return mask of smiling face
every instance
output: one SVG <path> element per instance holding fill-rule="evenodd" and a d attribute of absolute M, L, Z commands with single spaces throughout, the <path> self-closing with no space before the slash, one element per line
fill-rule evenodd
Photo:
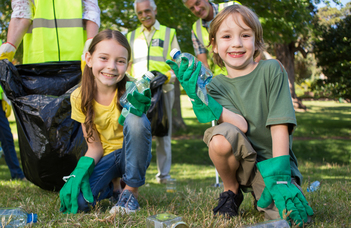
<path fill-rule="evenodd" d="M 86 61 L 88 66 L 92 68 L 92 70 L 95 80 L 97 86 L 102 89 L 111 87 L 116 88 L 116 84 L 124 78 L 127 69 L 128 63 L 128 52 L 126 48 L 119 44 L 116 40 L 112 39 L 106 39 L 96 44 L 95 50 L 92 55 L 88 52 L 86 54 Z"/>
<path fill-rule="evenodd" d="M 209 21 L 213 19 L 213 15 L 212 8 L 208 1 L 209 0 L 188 0 L 185 4 L 186 7 L 191 10 L 191 11 L 196 17 L 206 20 L 204 21 Z"/>
<path fill-rule="evenodd" d="M 135 7 L 138 19 L 143 25 L 143 26 L 149 30 L 151 29 L 155 22 L 156 21 L 157 9 L 154 10 L 150 4 L 150 2 L 148 1 L 142 1 L 144 2 L 140 2 L 136 3 L 136 7 Z"/>
<path fill-rule="evenodd" d="M 242 16 L 236 13 L 228 16 L 223 21 L 219 27 L 216 36 L 215 42 L 213 42 L 213 51 L 218 54 L 223 61 L 228 71 L 229 77 L 233 77 L 242 76 L 247 74 L 251 72 L 256 66 L 256 64 L 253 57 L 256 49 L 255 44 L 255 34 L 253 30 L 243 22 Z"/>

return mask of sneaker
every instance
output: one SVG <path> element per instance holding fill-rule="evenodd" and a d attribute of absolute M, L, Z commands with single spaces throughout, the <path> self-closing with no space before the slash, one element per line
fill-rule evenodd
<path fill-rule="evenodd" d="M 238 194 L 233 193 L 231 190 L 229 190 L 220 194 L 219 202 L 217 207 L 213 209 L 214 215 L 219 214 L 219 215 L 223 215 L 225 217 L 234 217 L 238 215 L 239 213 L 239 207 L 241 204 L 244 198 L 242 193 L 240 189 Z"/>
<path fill-rule="evenodd" d="M 120 197 L 118 201 L 115 206 L 112 207 L 110 211 L 110 214 L 114 214 L 118 212 L 122 213 L 123 214 L 127 213 L 127 214 L 131 213 L 135 213 L 139 208 L 139 204 L 137 200 L 131 191 L 125 189 L 120 196 Z"/>

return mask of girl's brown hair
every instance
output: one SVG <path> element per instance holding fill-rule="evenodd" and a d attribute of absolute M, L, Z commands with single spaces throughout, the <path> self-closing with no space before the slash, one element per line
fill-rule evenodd
<path fill-rule="evenodd" d="M 264 50 L 263 30 L 260 21 L 255 13 L 245 6 L 234 4 L 236 5 L 227 6 L 220 12 L 217 15 L 211 23 L 210 27 L 209 38 L 210 42 L 209 46 L 213 45 L 212 48 L 217 44 L 216 35 L 222 22 L 230 15 L 234 15 L 234 19 L 236 24 L 240 25 L 235 15 L 240 15 L 245 24 L 252 29 L 255 35 L 255 46 L 256 50 L 253 57 L 255 58 L 261 54 Z M 212 49 L 214 64 L 215 63 L 221 68 L 225 67 L 224 63 L 218 53 L 214 53 Z"/>
<path fill-rule="evenodd" d="M 93 130 L 96 130 L 94 122 L 94 116 L 93 101 L 95 97 L 96 93 L 96 86 L 93 73 L 92 68 L 86 65 L 83 73 L 81 84 L 81 110 L 86 116 L 84 124 L 87 134 L 87 142 L 90 139 L 94 140 L 93 134 Z M 107 29 L 100 32 L 94 37 L 88 50 L 88 52 L 92 55 L 96 49 L 96 45 L 103 40 L 107 40 L 114 39 L 121 45 L 127 49 L 128 53 L 128 62 L 130 61 L 131 55 L 131 48 L 128 41 L 122 33 L 118 31 L 114 30 Z M 117 97 L 117 106 L 119 110 L 122 110 L 119 100 L 125 91 L 126 82 L 129 81 L 128 77 L 125 75 L 123 79 L 117 83 L 117 88 L 118 92 Z"/>

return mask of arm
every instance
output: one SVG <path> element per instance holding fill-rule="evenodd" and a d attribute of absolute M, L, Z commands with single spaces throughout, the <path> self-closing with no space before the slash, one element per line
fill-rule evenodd
<path fill-rule="evenodd" d="M 223 111 L 218 121 L 219 123 L 226 122 L 230 123 L 237 127 L 244 133 L 246 133 L 248 129 L 248 125 L 244 117 L 228 110 L 229 109 L 223 108 Z"/>
<path fill-rule="evenodd" d="M 95 22 L 88 20 L 84 20 L 86 28 L 87 33 L 87 37 L 88 39 L 93 38 L 97 33 L 98 35 L 99 28 L 98 24 L 95 23 Z"/>
<path fill-rule="evenodd" d="M 95 164 L 97 164 L 103 155 L 103 148 L 97 132 L 95 131 L 97 130 L 93 130 L 93 134 L 94 140 L 95 141 L 89 140 L 89 142 L 86 140 L 87 141 L 88 149 L 85 155 L 85 156 L 90 157 L 94 159 Z M 86 129 L 83 123 L 81 124 L 83 133 L 85 138 L 87 139 L 87 134 Z"/>
<path fill-rule="evenodd" d="M 26 18 L 12 18 L 10 21 L 9 28 L 8 26 L 7 42 L 9 42 L 16 46 L 17 49 L 19 46 L 24 36 L 28 29 L 31 24 L 31 20 Z"/>
<path fill-rule="evenodd" d="M 205 53 L 201 53 L 203 54 L 199 54 L 196 56 L 198 60 L 200 60 L 209 70 L 209 66 L 207 60 L 207 54 Z"/>
<path fill-rule="evenodd" d="M 272 146 L 273 157 L 277 157 L 285 155 L 289 155 L 289 140 L 288 125 L 284 124 L 280 124 L 278 125 L 273 125 L 271 126 Z"/>

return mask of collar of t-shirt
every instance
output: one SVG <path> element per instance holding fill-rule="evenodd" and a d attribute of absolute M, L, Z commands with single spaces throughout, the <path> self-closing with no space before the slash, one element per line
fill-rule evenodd
<path fill-rule="evenodd" d="M 150 31 L 147 29 L 142 25 L 141 24 L 141 29 L 144 34 L 148 44 L 149 43 L 150 43 L 153 36 L 155 32 L 155 31 L 160 29 L 160 24 L 157 19 L 154 24 L 151 28 Z"/>
<path fill-rule="evenodd" d="M 218 5 L 211 2 L 208 2 L 212 5 L 213 11 L 213 18 L 218 14 Z M 208 29 L 206 30 L 208 30 L 213 19 L 212 20 L 208 21 L 205 21 L 203 18 L 202 21 L 202 26 L 206 28 Z"/>

